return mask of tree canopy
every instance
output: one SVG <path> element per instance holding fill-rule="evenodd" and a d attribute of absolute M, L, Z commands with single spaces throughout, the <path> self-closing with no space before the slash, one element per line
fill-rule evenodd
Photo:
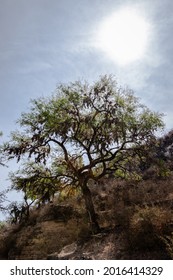
<path fill-rule="evenodd" d="M 31 160 L 37 165 L 39 170 L 41 164 L 52 170 L 49 174 L 40 176 L 45 179 L 47 177 L 52 178 L 56 184 L 55 192 L 59 188 L 72 186 L 77 188 L 81 188 L 85 201 L 87 211 L 91 221 L 93 231 L 98 231 L 99 229 L 90 190 L 87 183 L 91 179 L 96 181 L 108 174 L 112 174 L 116 175 L 120 171 L 124 172 L 128 171 L 127 165 L 127 161 L 131 161 L 132 157 L 137 154 L 142 147 L 150 147 L 152 142 L 155 138 L 155 132 L 163 127 L 162 115 L 152 111 L 140 103 L 139 99 L 134 96 L 133 91 L 127 88 L 122 88 L 118 86 L 116 80 L 111 76 L 102 76 L 98 81 L 90 85 L 86 82 L 82 83 L 80 81 L 68 84 L 62 84 L 57 87 L 56 91 L 53 95 L 46 98 L 40 98 L 32 101 L 30 111 L 22 114 L 18 122 L 23 130 L 14 132 L 11 134 L 11 141 L 5 144 L 4 151 L 9 159 L 15 157 L 19 162 L 22 158 Z M 42 173 L 37 172 L 38 177 Z M 33 170 L 37 170 L 36 166 Z M 47 185 L 51 188 L 51 184 Z"/>

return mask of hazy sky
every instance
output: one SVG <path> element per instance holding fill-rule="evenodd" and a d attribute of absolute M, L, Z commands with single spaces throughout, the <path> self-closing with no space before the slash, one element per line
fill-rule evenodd
<path fill-rule="evenodd" d="M 143 103 L 153 110 L 165 113 L 164 121 L 165 119 L 167 129 L 172 129 L 173 109 L 172 111 L 173 97 L 172 91 L 173 87 L 173 39 L 172 35 L 173 27 L 173 0 L 120 0 L 23 0 L 0 0 L 0 130 L 4 135 L 1 140 L 6 140 L 11 130 L 15 130 L 16 126 L 15 122 L 20 116 L 21 112 L 26 111 L 29 107 L 29 101 L 34 98 L 51 94 L 55 90 L 57 83 L 74 81 L 82 78 L 91 82 L 96 79 L 102 74 L 114 74 L 121 85 L 127 85 L 134 90 L 135 94 L 141 97 Z M 138 59 L 126 65 L 119 64 L 98 46 L 97 38 L 98 26 L 107 18 L 118 11 L 129 8 L 134 9 L 139 16 L 143 16 L 150 28 L 148 38 L 147 47 L 144 54 Z M 8 171 L 4 168 L 0 167 L 0 182 L 3 186 L 4 179 Z"/>

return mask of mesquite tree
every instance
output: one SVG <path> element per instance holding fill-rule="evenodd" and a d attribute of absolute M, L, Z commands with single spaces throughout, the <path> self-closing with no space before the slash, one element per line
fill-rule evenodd
<path fill-rule="evenodd" d="M 162 118 L 161 114 L 150 111 L 147 107 L 143 106 L 128 88 L 122 89 L 111 76 L 102 76 L 99 80 L 91 85 L 85 83 L 77 82 L 58 86 L 55 93 L 50 97 L 37 99 L 32 101 L 30 112 L 22 114 L 19 123 L 23 130 L 12 133 L 11 141 L 5 144 L 4 150 L 10 158 L 16 157 L 19 162 L 22 157 L 34 159 L 35 163 L 49 165 L 53 162 L 53 175 L 61 186 L 69 186 L 80 187 L 85 201 L 86 209 L 89 215 L 93 231 L 97 232 L 99 228 L 90 190 L 88 186 L 89 179 L 98 180 L 107 174 L 114 173 L 119 170 L 126 168 L 129 155 L 134 155 L 138 148 L 148 144 L 154 137 L 154 133 L 163 126 Z"/>

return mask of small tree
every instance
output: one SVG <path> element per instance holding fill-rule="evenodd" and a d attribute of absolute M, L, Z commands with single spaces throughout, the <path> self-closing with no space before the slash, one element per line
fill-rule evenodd
<path fill-rule="evenodd" d="M 4 150 L 10 158 L 16 157 L 19 162 L 22 156 L 26 156 L 34 159 L 35 163 L 39 164 L 41 163 L 50 165 L 51 160 L 53 163 L 53 174 L 59 185 L 68 186 L 80 187 L 85 201 L 87 211 L 89 215 L 93 231 L 97 232 L 99 228 L 90 190 L 88 186 L 89 179 L 98 180 L 107 174 L 115 173 L 119 170 L 126 171 L 127 161 L 140 147 L 145 146 L 154 138 L 154 132 L 163 127 L 163 123 L 160 114 L 151 111 L 140 103 L 131 90 L 127 88 L 123 89 L 117 86 L 116 81 L 110 76 L 103 76 L 97 82 L 90 86 L 86 83 L 77 82 L 66 85 L 60 85 L 53 96 L 33 100 L 30 112 L 22 114 L 19 124 L 23 128 L 23 132 L 18 132 L 12 133 L 11 141 L 5 144 Z"/>

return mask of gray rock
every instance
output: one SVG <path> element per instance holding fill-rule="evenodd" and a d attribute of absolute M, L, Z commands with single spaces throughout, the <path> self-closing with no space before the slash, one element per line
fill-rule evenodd
<path fill-rule="evenodd" d="M 75 242 L 69 245 L 66 245 L 61 251 L 60 253 L 54 252 L 56 253 L 49 254 L 47 257 L 48 260 L 66 260 L 70 259 L 75 255 L 77 248 L 77 243 Z"/>
<path fill-rule="evenodd" d="M 68 259 L 74 256 L 75 253 L 77 249 L 77 243 L 75 242 L 71 244 L 64 247 L 58 255 L 59 259 L 62 260 Z"/>

